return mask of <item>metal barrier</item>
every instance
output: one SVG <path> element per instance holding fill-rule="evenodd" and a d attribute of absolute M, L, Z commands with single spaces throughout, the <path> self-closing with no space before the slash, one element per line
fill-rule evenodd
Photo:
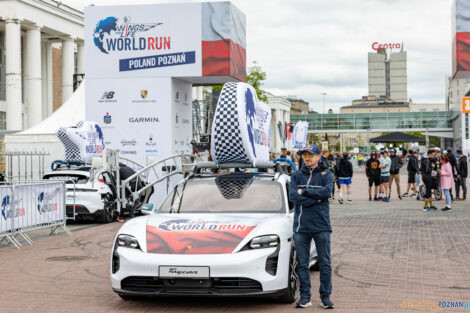
<path fill-rule="evenodd" d="M 18 248 L 22 245 L 16 238 L 20 235 L 27 243 L 32 244 L 32 241 L 26 233 L 32 231 L 51 227 L 50 236 L 60 227 L 71 236 L 71 233 L 66 226 L 65 182 L 37 181 L 31 181 L 11 182 L 0 185 L 0 244 L 10 244 Z"/>
<path fill-rule="evenodd" d="M 5 160 L 5 175 L 8 181 L 15 180 L 27 180 L 42 179 L 45 172 L 45 156 L 49 156 L 49 153 L 45 151 L 0 151 L 0 157 Z"/>

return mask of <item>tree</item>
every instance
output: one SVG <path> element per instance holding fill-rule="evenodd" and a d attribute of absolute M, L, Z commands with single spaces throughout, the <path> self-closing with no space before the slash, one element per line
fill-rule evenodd
<path fill-rule="evenodd" d="M 266 71 L 265 73 L 259 64 L 255 60 L 252 65 L 248 69 L 248 73 L 246 82 L 253 87 L 256 91 L 259 100 L 265 102 L 268 100 L 265 91 L 261 89 L 262 86 L 267 77 Z M 220 91 L 223 87 L 223 83 L 218 85 L 211 86 L 212 88 Z"/>

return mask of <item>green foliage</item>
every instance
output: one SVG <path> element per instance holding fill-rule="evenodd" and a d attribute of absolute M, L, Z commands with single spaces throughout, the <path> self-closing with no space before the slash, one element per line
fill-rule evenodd
<path fill-rule="evenodd" d="M 340 151 L 341 146 L 341 142 L 339 140 L 336 144 L 335 149 L 335 151 Z"/>
<path fill-rule="evenodd" d="M 248 69 L 248 73 L 246 82 L 250 85 L 256 90 L 257 94 L 259 100 L 265 102 L 268 100 L 265 91 L 261 89 L 262 86 L 268 75 L 262 69 L 260 65 L 255 61 L 254 61 L 252 65 Z M 223 87 L 223 84 L 219 84 L 217 85 L 212 85 L 211 87 L 216 90 L 221 91 Z"/>

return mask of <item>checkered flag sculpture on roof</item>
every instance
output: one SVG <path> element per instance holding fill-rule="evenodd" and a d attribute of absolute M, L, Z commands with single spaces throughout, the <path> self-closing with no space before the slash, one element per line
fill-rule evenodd
<path fill-rule="evenodd" d="M 217 105 L 212 126 L 211 153 L 213 160 L 217 163 L 237 162 L 246 163 L 269 160 L 269 128 L 271 120 L 271 113 L 269 107 L 258 100 L 256 93 L 253 87 L 245 83 L 226 83 L 221 92 Z"/>
<path fill-rule="evenodd" d="M 59 128 L 57 131 L 57 135 L 64 146 L 65 150 L 65 159 L 67 162 L 84 163 L 90 163 L 93 157 L 101 157 L 104 147 L 105 148 L 102 130 L 98 124 L 94 122 L 84 121 L 79 121 L 75 126 L 64 128 Z"/>

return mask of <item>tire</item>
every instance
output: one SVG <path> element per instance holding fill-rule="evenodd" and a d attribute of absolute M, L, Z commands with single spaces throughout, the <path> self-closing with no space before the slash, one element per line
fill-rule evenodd
<path fill-rule="evenodd" d="M 319 260 L 318 262 L 318 257 L 314 258 L 316 259 L 316 263 L 310 267 L 310 270 L 313 271 L 320 271 Z"/>
<path fill-rule="evenodd" d="M 288 282 L 288 286 L 284 294 L 280 295 L 279 301 L 283 303 L 293 303 L 296 299 L 299 286 L 299 280 L 297 272 L 297 260 L 295 246 L 292 246 L 290 255 L 289 266 Z"/>
<path fill-rule="evenodd" d="M 420 186 L 419 189 L 419 194 L 421 199 L 424 199 L 424 196 L 426 192 L 426 188 L 424 184 Z"/>
<path fill-rule="evenodd" d="M 116 217 L 116 216 L 113 204 L 109 204 L 112 203 L 110 199 L 111 195 L 110 197 L 109 194 L 104 202 L 103 216 L 102 214 L 100 221 L 103 223 L 109 223 L 113 222 Z"/>
<path fill-rule="evenodd" d="M 441 200 L 442 198 L 442 191 L 439 187 L 438 189 L 435 189 L 434 192 L 434 196 L 437 201 Z"/>

